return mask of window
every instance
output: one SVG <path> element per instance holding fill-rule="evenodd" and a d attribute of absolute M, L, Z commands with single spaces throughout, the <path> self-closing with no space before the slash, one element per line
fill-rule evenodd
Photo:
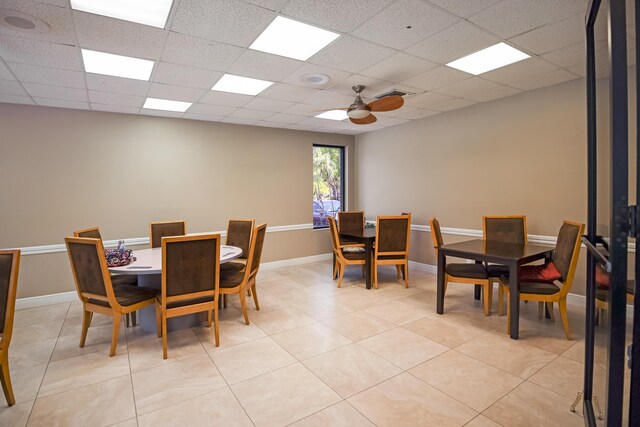
<path fill-rule="evenodd" d="M 344 188 L 344 147 L 313 145 L 313 224 L 314 228 L 324 228 L 328 227 L 328 222 L 327 218 L 329 215 L 335 217 L 338 212 L 345 209 L 344 198 L 345 193 Z"/>

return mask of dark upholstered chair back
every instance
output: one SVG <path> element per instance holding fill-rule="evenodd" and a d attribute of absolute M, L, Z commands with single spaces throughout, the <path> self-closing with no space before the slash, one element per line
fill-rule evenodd
<path fill-rule="evenodd" d="M 102 240 L 101 235 L 99 230 L 96 226 L 95 228 L 91 228 L 79 230 L 74 232 L 74 237 L 93 238 Z"/>
<path fill-rule="evenodd" d="M 20 256 L 20 250 L 2 250 L 0 253 L 0 334 L 2 334 L 0 341 L 4 345 L 8 346 L 8 342 L 11 336 L 16 297 L 16 293 Z"/>
<path fill-rule="evenodd" d="M 162 276 L 163 288 L 163 297 L 168 297 L 207 291 L 214 291 L 219 280 L 220 238 L 220 234 L 207 235 L 172 237 L 162 240 L 163 264 Z"/>
<path fill-rule="evenodd" d="M 106 286 L 111 286 L 109 273 L 102 270 L 106 268 L 106 262 L 101 241 L 97 239 L 87 238 L 65 238 L 67 249 L 79 296 L 83 299 L 83 294 L 86 293 L 103 296 L 107 296 Z"/>
<path fill-rule="evenodd" d="M 436 218 L 431 218 L 429 221 L 432 237 L 433 243 L 437 253 L 438 249 L 443 245 L 443 240 L 440 227 L 439 222 Z"/>
<path fill-rule="evenodd" d="M 390 216 L 386 217 L 377 217 L 376 253 L 407 253 L 409 249 L 410 216 Z"/>
<path fill-rule="evenodd" d="M 228 224 L 226 243 L 228 245 L 238 247 L 242 249 L 242 255 L 238 258 L 244 259 L 248 258 L 250 242 L 255 225 L 255 220 L 230 220 Z"/>
<path fill-rule="evenodd" d="M 336 219 L 330 216 L 326 219 L 328 219 L 329 228 L 332 246 L 333 251 L 337 251 L 338 250 L 339 242 L 338 244 L 339 240 L 337 229 Z"/>
<path fill-rule="evenodd" d="M 577 263 L 577 259 L 579 254 L 580 240 L 582 233 L 584 229 L 584 225 L 567 221 L 565 220 L 558 233 L 556 247 L 552 259 L 555 266 L 562 275 L 562 281 L 566 282 L 568 278 L 572 275 L 572 263 Z M 575 271 L 575 266 L 573 268 Z"/>
<path fill-rule="evenodd" d="M 253 234 L 255 243 L 252 242 L 253 249 L 249 255 L 247 263 L 250 267 L 250 274 L 255 276 L 257 273 L 260 265 L 262 252 L 266 233 L 267 224 L 263 223 L 255 228 L 255 230 Z"/>
<path fill-rule="evenodd" d="M 338 227 L 340 232 L 345 232 L 352 231 L 361 232 L 364 228 L 364 211 L 347 211 L 345 212 L 338 212 Z"/>
<path fill-rule="evenodd" d="M 483 216 L 483 222 L 484 240 L 518 244 L 527 244 L 526 216 Z"/>
<path fill-rule="evenodd" d="M 150 243 L 152 248 L 161 247 L 163 237 L 176 236 L 182 236 L 186 235 L 186 226 L 185 221 L 175 221 L 171 222 L 154 222 L 150 223 Z"/>

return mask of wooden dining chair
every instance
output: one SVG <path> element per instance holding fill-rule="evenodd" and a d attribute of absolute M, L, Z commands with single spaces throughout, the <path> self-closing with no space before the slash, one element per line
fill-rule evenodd
<path fill-rule="evenodd" d="M 267 225 L 268 224 L 264 223 L 255 228 L 251 236 L 251 240 L 247 262 L 247 267 L 243 272 L 233 271 L 225 271 L 221 273 L 220 284 L 220 294 L 226 298 L 226 295 L 238 294 L 244 319 L 247 326 L 250 322 L 246 305 L 246 291 L 250 289 L 252 294 L 256 310 L 260 310 L 256 286 L 256 277 L 259 270 Z"/>
<path fill-rule="evenodd" d="M 242 249 L 242 255 L 235 260 L 221 264 L 219 269 L 222 271 L 243 271 L 245 267 L 249 252 L 250 242 L 252 233 L 255 227 L 255 220 L 229 220 L 228 224 L 226 241 L 226 245 L 238 247 Z"/>
<path fill-rule="evenodd" d="M 522 244 L 527 244 L 527 238 L 526 215 L 506 215 L 504 216 L 482 216 L 483 226 L 483 239 L 486 241 L 495 241 L 507 243 Z M 487 264 L 487 271 L 491 284 L 499 282 L 499 278 L 503 275 L 509 276 L 509 267 L 505 265 L 495 264 Z"/>
<path fill-rule="evenodd" d="M 448 283 L 462 283 L 476 285 L 481 285 L 483 289 L 483 307 L 485 316 L 490 315 L 492 303 L 492 298 L 491 285 L 486 268 L 483 264 L 473 263 L 447 263 L 444 275 L 444 292 L 446 293 Z M 436 257 L 437 259 L 439 249 L 443 244 L 443 240 L 440 227 L 439 222 L 436 218 L 431 218 L 429 221 Z"/>
<path fill-rule="evenodd" d="M 566 303 L 566 299 L 572 285 L 580 253 L 580 240 L 584 230 L 584 224 L 565 220 L 559 231 L 555 249 L 551 260 L 562 277 L 555 282 L 519 281 L 520 300 L 528 300 L 548 304 L 549 310 L 552 317 L 553 303 L 557 302 L 563 325 L 567 339 L 571 339 Z M 504 294 L 509 295 L 509 278 L 503 275 L 500 281 Z M 510 306 L 507 303 L 508 329 L 509 334 Z M 504 302 L 499 299 L 499 308 Z"/>
<path fill-rule="evenodd" d="M 404 278 L 406 288 L 409 288 L 409 281 L 408 258 L 410 243 L 410 235 L 411 215 L 399 216 L 378 216 L 376 222 L 376 240 L 373 257 L 373 286 L 377 290 L 378 274 L 378 265 L 395 265 L 401 268 Z M 398 279 L 400 279 L 400 270 L 397 268 Z"/>
<path fill-rule="evenodd" d="M 601 319 L 603 315 L 603 312 L 608 310 L 609 306 L 609 291 L 608 287 L 602 287 L 598 286 L 596 289 L 595 302 L 595 325 L 599 325 Z M 634 304 L 635 298 L 635 280 L 629 278 L 626 285 L 626 299 L 628 304 Z"/>
<path fill-rule="evenodd" d="M 361 265 L 363 277 L 365 273 L 365 268 L 366 262 L 364 250 L 355 252 L 347 249 L 351 245 L 342 243 L 339 238 L 338 229 L 335 218 L 331 217 L 328 217 L 329 228 L 332 245 L 332 249 L 335 256 L 334 275 L 333 280 L 339 277 L 337 287 L 340 288 L 343 280 L 346 266 L 351 265 Z"/>
<path fill-rule="evenodd" d="M 9 359 L 8 353 L 12 335 L 13 327 L 20 258 L 21 253 L 20 250 L 0 250 L 0 380 L 8 406 L 13 406 L 15 402 L 10 376 Z"/>
<path fill-rule="evenodd" d="M 122 315 L 138 310 L 148 305 L 154 304 L 157 290 L 149 288 L 127 285 L 113 286 L 101 241 L 93 238 L 76 238 L 66 237 L 65 241 L 77 292 L 83 307 L 83 321 L 80 342 L 80 348 L 84 347 L 88 330 L 94 313 L 106 315 L 113 318 L 113 329 L 110 356 L 114 356 L 118 340 L 120 323 Z"/>
<path fill-rule="evenodd" d="M 184 315 L 204 312 L 208 314 L 207 324 L 210 328 L 213 316 L 215 343 L 216 347 L 220 346 L 219 335 L 218 308 L 220 276 L 220 234 L 209 234 L 194 236 L 178 236 L 164 237 L 161 242 L 162 252 L 162 276 L 161 293 L 155 298 L 156 308 L 156 316 L 158 336 L 162 338 L 163 359 L 167 359 L 167 319 Z"/>
<path fill-rule="evenodd" d="M 186 221 L 165 221 L 161 222 L 150 222 L 150 242 L 151 248 L 161 247 L 163 237 L 178 236 L 182 236 L 186 235 Z"/>
<path fill-rule="evenodd" d="M 364 211 L 341 211 L 337 213 L 337 221 L 338 233 L 353 231 L 359 233 L 363 232 L 365 225 Z M 364 252 L 364 244 L 353 241 L 346 237 L 339 236 L 341 246 L 349 252 L 350 251 L 355 253 Z"/>
<path fill-rule="evenodd" d="M 125 285 L 138 286 L 138 275 L 119 274 L 113 275 L 112 273 L 111 278 L 113 286 Z M 99 239 L 104 248 L 101 234 L 98 227 L 93 227 L 74 231 L 74 237 L 94 238 Z M 125 314 L 125 322 L 127 327 L 136 325 L 136 311 Z"/>

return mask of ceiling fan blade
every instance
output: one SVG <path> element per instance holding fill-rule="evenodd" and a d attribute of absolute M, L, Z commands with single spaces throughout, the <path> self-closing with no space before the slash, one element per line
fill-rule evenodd
<path fill-rule="evenodd" d="M 386 111 L 390 111 L 398 109 L 404 104 L 404 100 L 401 96 L 395 95 L 393 96 L 389 96 L 373 101 L 367 105 L 371 111 L 379 111 L 383 112 Z"/>
<path fill-rule="evenodd" d="M 372 114 L 370 114 L 370 115 L 364 118 L 360 119 L 349 118 L 352 123 L 361 125 L 365 124 L 369 124 L 373 123 L 377 121 L 376 117 Z"/>

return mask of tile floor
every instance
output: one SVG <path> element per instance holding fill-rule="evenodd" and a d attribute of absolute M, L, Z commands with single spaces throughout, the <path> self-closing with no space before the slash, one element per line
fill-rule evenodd
<path fill-rule="evenodd" d="M 568 409 L 582 385 L 583 317 L 580 308 L 569 306 L 574 340 L 566 340 L 560 324 L 537 318 L 536 304 L 522 304 L 521 339 L 513 342 L 506 334 L 506 317 L 483 317 L 481 303 L 472 299 L 472 286 L 451 284 L 445 302 L 445 315 L 435 314 L 435 275 L 413 269 L 409 290 L 396 281 L 394 268 L 380 268 L 380 289 L 366 291 L 358 268 L 349 269 L 341 289 L 331 280 L 330 263 L 326 262 L 260 272 L 258 287 L 262 310 L 250 310 L 251 326 L 244 325 L 236 299 L 220 315 L 221 347 L 214 347 L 211 328 L 200 327 L 169 334 L 169 358 L 163 361 L 160 340 L 137 327 L 121 329 L 116 357 L 108 357 L 111 329 L 110 319 L 96 314 L 84 349 L 78 347 L 82 311 L 79 303 L 68 303 L 17 311 L 10 355 L 10 366 L 17 404 L 9 409 L 2 400 L 0 426 L 109 425 L 132 426 L 216 425 L 227 426 L 498 426 L 583 426 L 582 416 Z"/>

